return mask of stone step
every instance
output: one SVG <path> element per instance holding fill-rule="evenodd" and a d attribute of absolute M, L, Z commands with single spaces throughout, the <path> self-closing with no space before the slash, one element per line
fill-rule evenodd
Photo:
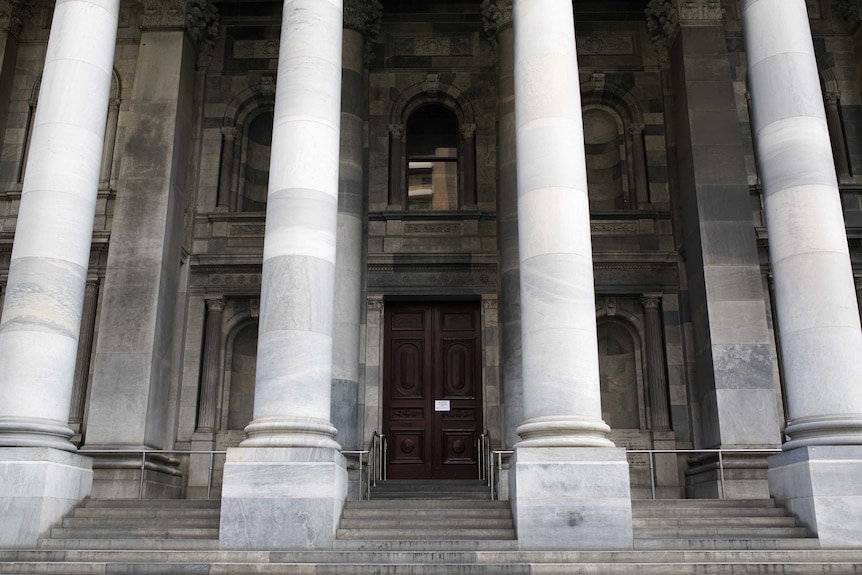
<path fill-rule="evenodd" d="M 632 500 L 632 505 L 633 509 L 637 509 L 660 508 L 664 509 L 673 508 L 689 508 L 693 509 L 712 508 L 720 508 L 724 507 L 729 508 L 765 508 L 776 507 L 774 500 L 770 499 L 744 499 L 732 500 L 710 499 L 672 499 L 638 500 Z"/>
<path fill-rule="evenodd" d="M 372 520 L 377 519 L 400 519 L 406 515 L 418 519 L 436 519 L 445 520 L 451 518 L 462 518 L 468 516 L 472 518 L 497 519 L 512 519 L 512 510 L 507 507 L 494 507 L 470 509 L 458 508 L 436 508 L 432 509 L 426 508 L 407 509 L 401 508 L 367 508 L 359 507 L 345 508 L 341 520 L 352 519 Z"/>
<path fill-rule="evenodd" d="M 639 528 L 634 529 L 634 539 L 651 538 L 698 538 L 713 537 L 724 538 L 728 537 L 743 538 L 804 538 L 809 536 L 807 529 L 800 527 L 773 527 L 729 526 L 722 523 L 717 523 L 712 526 L 691 526 L 652 528 L 643 529 Z"/>
<path fill-rule="evenodd" d="M 219 518 L 192 518 L 184 517 L 171 520 L 160 517 L 73 517 L 62 520 L 62 527 L 67 529 L 109 527 L 121 529 L 139 527 L 170 529 L 181 528 L 196 528 L 219 529 Z"/>
<path fill-rule="evenodd" d="M 80 518 L 88 517 L 109 519 L 117 517 L 132 518 L 162 518 L 170 520 L 178 518 L 218 518 L 220 514 L 220 508 L 117 508 L 95 507 L 79 507 L 74 510 L 73 517 Z"/>
<path fill-rule="evenodd" d="M 0 564 L 0 573 L 20 575 L 103 575 L 107 573 L 120 573 L 127 575 L 233 575 L 241 573 L 254 573 L 258 575 L 379 575 L 383 573 L 390 575 L 475 575 L 492 573 L 498 575 L 627 575 L 647 572 L 652 575 L 775 575 L 850 575 L 860 572 L 860 563 L 848 562 L 799 563 L 762 563 L 740 562 L 712 563 L 576 563 L 543 563 L 475 564 L 435 562 L 426 564 L 406 563 L 381 564 L 377 563 L 353 564 L 266 563 L 218 563 L 208 564 L 186 563 L 133 563 L 112 565 L 100 562 L 60 563 Z"/>
<path fill-rule="evenodd" d="M 760 517 L 741 516 L 716 518 L 704 517 L 693 518 L 689 517 L 680 518 L 672 517 L 661 517 L 633 518 L 633 527 L 646 529 L 659 528 L 669 528 L 706 527 L 719 525 L 730 527 L 797 527 L 795 518 L 784 515 L 782 516 Z"/>
<path fill-rule="evenodd" d="M 443 493 L 432 491 L 420 491 L 392 491 L 385 493 L 372 492 L 370 500 L 400 500 L 423 499 L 456 500 L 490 500 L 490 493 L 466 492 L 456 492 L 454 491 Z"/>
<path fill-rule="evenodd" d="M 418 528 L 344 529 L 338 528 L 336 534 L 337 539 L 380 540 L 452 540 L 515 539 L 514 529 L 459 528 Z"/>
<path fill-rule="evenodd" d="M 327 563 L 468 563 L 473 562 L 487 564 L 522 563 L 643 563 L 738 563 L 745 562 L 762 563 L 766 562 L 781 563 L 862 562 L 862 551 L 852 550 L 737 551 L 733 550 L 681 551 L 405 551 L 329 551 L 325 550 L 307 551 L 214 551 L 104 550 L 0 550 L 0 563 L 14 562 L 25 563 L 54 561 L 65 562 L 144 563 Z"/>
<path fill-rule="evenodd" d="M 636 538 L 634 542 L 634 550 L 665 550 L 672 551 L 695 550 L 791 550 L 820 549 L 819 540 L 815 538 L 765 538 L 743 537 L 681 538 Z"/>
<path fill-rule="evenodd" d="M 464 500 L 429 499 L 412 499 L 404 501 L 384 500 L 352 501 L 346 501 L 345 510 L 350 509 L 400 509 L 404 510 L 433 509 L 506 509 L 510 508 L 510 503 L 506 501 L 476 500 L 477 501 Z"/>
<path fill-rule="evenodd" d="M 50 534 L 52 539 L 74 538 L 79 539 L 112 539 L 135 538 L 141 537 L 146 538 L 185 539 L 218 539 L 219 529 L 171 527 L 151 527 L 97 528 L 52 528 Z"/>
<path fill-rule="evenodd" d="M 514 530 L 512 517 L 504 518 L 466 517 L 454 518 L 419 518 L 405 513 L 403 517 L 397 518 L 349 519 L 342 518 L 339 527 L 346 530 L 358 530 L 365 529 L 369 530 L 402 528 L 413 529 L 427 528 L 438 529 L 489 529 L 496 530 L 501 529 Z"/>
<path fill-rule="evenodd" d="M 518 549 L 518 541 L 511 539 L 416 540 L 407 540 L 403 539 L 387 540 L 337 539 L 333 542 L 333 549 L 337 551 L 394 551 L 405 552 L 418 551 L 439 553 L 444 552 L 477 552 L 500 551 L 512 551 Z"/>
<path fill-rule="evenodd" d="M 82 538 L 40 539 L 37 548 L 45 550 L 170 550 L 174 551 L 181 550 L 218 550 L 218 537 L 205 539 L 188 539 L 156 537 L 137 537 L 135 538 Z"/>
<path fill-rule="evenodd" d="M 132 499 L 87 499 L 84 503 L 84 507 L 91 508 L 127 508 L 131 509 L 140 508 L 168 508 L 172 509 L 189 508 L 203 508 L 220 509 L 221 503 L 219 500 L 197 500 L 175 499 L 146 499 L 142 500 Z"/>
<path fill-rule="evenodd" d="M 633 518 L 688 517 L 701 518 L 752 517 L 786 517 L 787 513 L 783 508 L 777 507 L 754 508 L 750 507 L 675 507 L 664 508 L 656 507 L 649 508 L 641 507 L 633 507 L 632 512 Z"/>

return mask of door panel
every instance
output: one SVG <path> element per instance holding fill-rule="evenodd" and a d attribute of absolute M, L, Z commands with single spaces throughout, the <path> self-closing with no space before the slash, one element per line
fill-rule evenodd
<path fill-rule="evenodd" d="M 384 347 L 385 360 L 384 383 L 384 433 L 389 439 L 389 478 L 394 479 L 423 478 L 472 478 L 477 476 L 476 441 L 482 429 L 480 325 L 478 304 L 393 304 L 387 306 Z M 435 410 L 435 400 L 444 400 L 449 403 Z"/>

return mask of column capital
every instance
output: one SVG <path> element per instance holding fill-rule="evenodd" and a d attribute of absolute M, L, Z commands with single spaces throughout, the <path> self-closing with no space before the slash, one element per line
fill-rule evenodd
<path fill-rule="evenodd" d="M 483 0 L 481 7 L 484 29 L 489 39 L 495 43 L 498 32 L 504 28 L 512 25 L 512 19 L 513 5 L 512 0 Z"/>
<path fill-rule="evenodd" d="M 824 93 L 824 103 L 828 106 L 835 106 L 837 105 L 841 95 L 839 91 L 828 91 Z"/>
<path fill-rule="evenodd" d="M 373 47 L 381 30 L 383 8 L 379 0 L 344 0 L 343 7 L 343 27 L 357 32 L 363 36 L 365 42 L 364 57 L 367 66 L 373 59 Z"/>
<path fill-rule="evenodd" d="M 7 31 L 17 37 L 20 33 L 26 20 L 32 17 L 32 3 L 28 0 L 0 0 L 0 31 Z"/>
<path fill-rule="evenodd" d="M 231 142 L 236 140 L 239 131 L 237 127 L 233 126 L 222 126 L 221 131 L 222 135 L 225 140 Z"/>
<path fill-rule="evenodd" d="M 209 53 L 217 40 L 219 31 L 219 12 L 209 0 L 139 0 L 143 8 L 141 28 L 145 30 L 186 29 L 196 48 L 202 53 Z"/>
<path fill-rule="evenodd" d="M 637 136 L 643 133 L 645 129 L 645 124 L 641 123 L 631 123 L 628 127 L 629 134 L 633 136 Z"/>
<path fill-rule="evenodd" d="M 462 136 L 466 139 L 471 140 L 475 137 L 476 129 L 476 124 L 463 124 L 460 129 Z"/>
<path fill-rule="evenodd" d="M 225 305 L 225 301 L 223 297 L 213 297 L 205 300 L 206 302 L 207 312 L 220 312 L 224 310 Z"/>
<path fill-rule="evenodd" d="M 862 0 L 835 0 L 834 5 L 835 13 L 845 19 L 850 26 L 852 26 L 862 21 Z"/>
<path fill-rule="evenodd" d="M 398 139 L 402 139 L 405 129 L 404 124 L 389 124 L 388 129 L 392 137 Z"/>
<path fill-rule="evenodd" d="M 662 294 L 651 293 L 643 294 L 641 301 L 643 306 L 645 310 L 649 311 L 654 310 L 659 310 L 661 303 Z"/>

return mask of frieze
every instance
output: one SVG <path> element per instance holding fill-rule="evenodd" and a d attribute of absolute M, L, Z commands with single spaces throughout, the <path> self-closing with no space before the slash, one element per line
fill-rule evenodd
<path fill-rule="evenodd" d="M 231 55 L 235 59 L 277 59 L 279 54 L 279 40 L 238 40 L 233 43 Z"/>
<path fill-rule="evenodd" d="M 460 224 L 456 223 L 404 223 L 404 234 L 460 234 L 462 230 Z"/>
<path fill-rule="evenodd" d="M 635 40 L 633 36 L 628 34 L 613 33 L 613 34 L 590 35 L 580 36 L 577 39 L 577 49 L 579 55 L 633 55 L 636 53 L 635 46 Z"/>
<path fill-rule="evenodd" d="M 239 287 L 244 286 L 260 286 L 261 282 L 261 274 L 210 274 L 208 277 L 208 284 L 212 286 L 226 286 L 228 287 L 235 286 Z"/>
<path fill-rule="evenodd" d="M 260 236 L 264 235 L 265 229 L 265 224 L 232 224 L 230 227 L 230 236 Z"/>
<path fill-rule="evenodd" d="M 445 57 L 454 56 L 472 56 L 472 42 L 470 36 L 458 37 L 412 37 L 393 37 L 394 47 L 394 55 L 399 56 Z"/>
<path fill-rule="evenodd" d="M 637 222 L 594 222 L 590 224 L 591 232 L 600 235 L 627 234 L 638 232 L 638 226 Z"/>

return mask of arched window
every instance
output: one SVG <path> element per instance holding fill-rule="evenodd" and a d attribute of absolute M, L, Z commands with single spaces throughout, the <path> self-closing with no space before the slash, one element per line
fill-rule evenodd
<path fill-rule="evenodd" d="M 273 124 L 274 117 L 272 111 L 267 111 L 258 115 L 248 123 L 246 130 L 245 155 L 240 211 L 249 212 L 264 212 L 267 198 Z"/>
<path fill-rule="evenodd" d="M 459 131 L 458 119 L 453 112 L 441 105 L 427 105 L 418 109 L 409 117 L 406 127 L 407 173 L 407 210 L 457 210 L 459 206 L 458 190 L 459 186 L 458 178 L 459 170 L 458 153 Z"/>

